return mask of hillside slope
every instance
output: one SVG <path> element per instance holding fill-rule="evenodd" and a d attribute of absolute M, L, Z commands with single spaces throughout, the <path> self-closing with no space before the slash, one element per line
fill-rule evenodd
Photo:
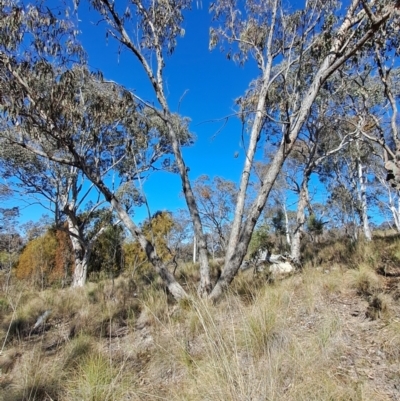
<path fill-rule="evenodd" d="M 320 247 L 301 272 L 270 282 L 262 272 L 255 276 L 252 271 L 246 271 L 237 278 L 229 294 L 216 306 L 195 298 L 190 302 L 177 304 L 161 289 L 157 279 L 146 286 L 138 284 L 140 279 L 128 272 L 116 280 L 90 283 L 82 291 L 60 290 L 31 291 L 17 281 L 0 302 L 1 320 L 0 401 L 29 400 L 199 400 L 221 401 L 230 400 L 316 401 L 333 400 L 400 400 L 400 309 L 399 300 L 400 248 L 398 239 L 381 239 L 373 245 L 361 244 L 354 248 L 339 244 Z M 192 266 L 181 266 L 181 276 L 188 280 L 187 287 L 191 290 L 190 278 L 197 274 Z M 46 310 L 49 316 L 35 328 L 35 324 Z"/>

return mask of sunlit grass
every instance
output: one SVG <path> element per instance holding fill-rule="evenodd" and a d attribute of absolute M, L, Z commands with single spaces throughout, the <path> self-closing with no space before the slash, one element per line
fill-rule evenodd
<path fill-rule="evenodd" d="M 64 387 L 64 400 L 77 401 L 83 400 L 98 401 L 119 401 L 124 399 L 135 387 L 133 378 L 128 382 L 127 372 L 124 372 L 123 365 L 117 366 L 103 355 L 97 352 L 87 354 L 76 367 Z"/>
<path fill-rule="evenodd" d="M 2 401 L 33 400 L 164 400 L 179 401 L 259 400 L 278 401 L 387 400 L 381 393 L 371 393 L 371 381 L 364 376 L 348 375 L 342 359 L 352 350 L 353 343 L 349 343 L 347 319 L 354 310 L 362 324 L 378 323 L 382 328 L 376 337 L 382 352 L 393 365 L 399 360 L 400 334 L 397 303 L 386 290 L 381 277 L 376 271 L 377 249 L 368 244 L 360 248 L 344 244 L 333 248 L 342 254 L 336 257 L 332 250 L 323 249 L 322 255 L 330 260 L 320 265 L 321 254 L 314 255 L 312 263 L 305 263 L 302 271 L 291 276 L 270 281 L 265 274 L 255 274 L 250 270 L 240 273 L 217 306 L 197 296 L 198 267 L 190 263 L 177 269 L 177 275 L 192 298 L 176 303 L 156 278 L 143 285 L 130 273 L 113 280 L 100 280 L 81 289 L 48 289 L 39 293 L 26 288 L 17 290 L 11 287 L 1 304 L 2 318 L 1 335 L 5 340 L 3 354 L 0 358 Z M 41 330 L 31 331 L 38 316 L 46 310 L 52 310 L 47 322 Z M 398 243 L 392 242 L 388 247 L 391 253 L 385 257 L 394 260 Z M 352 258 L 349 269 L 343 263 L 343 257 Z"/>

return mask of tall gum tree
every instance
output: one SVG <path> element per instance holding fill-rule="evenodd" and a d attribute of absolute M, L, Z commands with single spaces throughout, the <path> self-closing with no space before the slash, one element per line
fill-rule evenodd
<path fill-rule="evenodd" d="M 253 97 L 242 99 L 249 105 L 241 112 L 250 128 L 245 164 L 240 184 L 235 215 L 222 274 L 209 296 L 214 301 L 219 299 L 238 271 L 246 253 L 252 233 L 273 185 L 309 114 L 310 109 L 322 86 L 340 67 L 352 60 L 365 48 L 370 47 L 373 39 L 390 40 L 385 36 L 389 31 L 391 39 L 397 30 L 386 30 L 397 22 L 398 3 L 391 1 L 379 1 L 353 0 L 349 2 L 343 16 L 338 15 L 338 1 L 306 1 L 304 9 L 286 13 L 280 0 L 249 1 L 245 4 L 222 0 L 213 4 L 212 9 L 215 19 L 222 22 L 222 27 L 212 30 L 211 41 L 226 40 L 233 47 L 228 56 L 241 62 L 252 56 L 256 61 L 261 73 L 254 85 Z M 181 142 L 178 136 L 181 131 L 182 120 L 173 115 L 168 106 L 164 92 L 163 71 L 166 56 L 174 50 L 177 36 L 181 34 L 182 11 L 189 6 L 189 2 L 168 0 L 148 1 L 132 0 L 125 9 L 119 10 L 114 2 L 106 0 L 94 0 L 90 2 L 108 24 L 108 32 L 135 55 L 145 70 L 154 89 L 160 107 L 154 110 L 166 128 L 182 183 L 183 189 L 197 236 L 200 240 L 201 258 L 199 295 L 205 296 L 211 288 L 205 242 L 199 213 L 180 150 Z M 42 107 L 44 99 L 31 90 L 21 73 L 27 65 L 48 65 L 46 58 L 19 61 L 8 53 L 21 43 L 20 20 L 25 17 L 18 8 L 13 10 L 12 17 L 7 19 L 7 10 L 2 12 L 6 19 L 1 19 L 3 27 L 0 62 L 4 75 L 16 83 L 21 95 L 16 97 L 24 101 L 10 103 L 6 112 L 9 117 L 26 104 L 36 110 L 35 121 L 43 138 L 47 136 L 59 144 L 60 152 L 50 155 L 54 161 L 76 166 L 94 183 L 133 235 L 137 236 L 148 257 L 176 299 L 188 296 L 157 255 L 153 247 L 134 223 L 114 192 L 108 188 L 103 179 L 104 175 L 127 156 L 105 150 L 118 148 L 106 141 L 113 137 L 92 132 L 89 149 L 101 149 L 110 156 L 104 160 L 109 164 L 100 163 L 93 153 L 82 153 L 76 142 L 76 134 L 68 134 L 61 129 L 74 113 L 80 113 L 79 92 L 69 91 L 73 96 L 70 103 L 71 113 L 63 120 Z M 243 212 L 256 151 L 263 133 L 278 127 L 280 134 L 275 154 L 261 181 L 260 189 L 245 218 Z M 61 46 L 50 37 L 55 17 L 42 11 L 36 13 L 41 23 L 35 23 L 30 34 L 42 40 L 31 41 L 40 53 L 61 52 Z M 20 144 L 39 154 L 42 150 L 21 136 Z M 62 83 L 74 81 L 74 76 L 66 74 Z M 119 133 L 114 121 L 108 132 Z M 19 125 L 22 120 L 20 115 L 10 122 Z M 75 46 L 72 41 L 67 43 L 69 50 Z M 67 63 L 72 53 L 65 53 Z M 150 64 L 151 56 L 155 62 Z"/>
<path fill-rule="evenodd" d="M 132 53 L 145 72 L 153 88 L 159 107 L 154 109 L 165 122 L 168 129 L 168 135 L 174 155 L 177 168 L 181 179 L 183 192 L 193 224 L 197 241 L 200 266 L 200 281 L 198 290 L 199 296 L 206 297 L 211 290 L 211 286 L 206 239 L 199 211 L 188 175 L 188 170 L 182 155 L 179 133 L 166 97 L 163 73 L 167 57 L 172 54 L 177 43 L 177 37 L 184 35 L 184 31 L 181 25 L 183 20 L 183 12 L 190 7 L 190 0 L 131 0 L 122 8 L 118 8 L 116 1 L 106 0 L 88 0 L 106 23 L 108 35 L 116 39 L 120 45 Z"/>
<path fill-rule="evenodd" d="M 91 181 L 128 229 L 138 240 L 152 263 L 173 295 L 178 299 L 187 295 L 158 256 L 153 245 L 133 222 L 129 210 L 130 199 L 113 188 L 117 185 L 124 191 L 135 183 L 137 177 L 152 168 L 154 163 L 161 160 L 161 166 L 172 170 L 176 167 L 164 155 L 172 152 L 170 142 L 166 137 L 167 123 L 153 109 L 139 106 L 130 92 L 113 83 L 103 81 L 101 76 L 92 74 L 85 68 L 82 49 L 74 40 L 75 29 L 69 22 L 54 17 L 49 10 L 33 6 L 19 7 L 11 1 L 1 7 L 0 38 L 0 71 L 1 99 L 3 123 L 10 127 L 2 133 L 6 140 L 45 159 L 78 169 Z M 174 124 L 181 146 L 192 142 L 184 120 L 174 116 L 169 121 Z M 110 181 L 114 187 L 107 186 Z"/>
<path fill-rule="evenodd" d="M 374 174 L 383 187 L 392 187 L 394 192 L 398 191 L 398 180 L 400 176 L 397 164 L 398 129 L 396 121 L 398 117 L 397 107 L 395 99 L 400 94 L 399 69 L 395 67 L 396 62 L 393 45 L 386 54 L 381 51 L 377 51 L 381 45 L 380 41 L 375 41 L 372 51 L 363 56 L 367 59 L 362 61 L 360 66 L 348 71 L 340 77 L 343 94 L 340 97 L 340 106 L 348 116 L 347 123 L 350 130 L 355 130 L 357 134 L 357 140 L 353 148 L 352 155 L 354 166 L 354 187 L 358 195 L 359 213 L 365 237 L 368 241 L 373 237 L 369 225 L 367 210 L 368 187 L 372 188 L 367 178 L 370 173 Z M 397 219 L 390 188 L 388 188 L 388 200 L 391 209 L 394 213 L 393 218 Z M 383 177 L 379 167 L 383 164 L 387 172 Z M 349 157 L 349 152 L 345 153 L 344 157 Z M 374 188 L 378 191 L 383 188 Z M 383 181 L 386 176 L 387 182 Z"/>
<path fill-rule="evenodd" d="M 398 104 L 396 100 L 400 92 L 400 70 L 396 65 L 396 58 L 385 56 L 382 52 L 382 43 L 379 42 L 375 44 L 375 58 L 378 72 L 367 70 L 367 74 L 358 70 L 354 80 L 369 89 L 362 94 L 362 103 L 357 105 L 357 112 L 361 121 L 373 121 L 373 129 L 364 129 L 365 124 L 360 126 L 359 132 L 369 140 L 378 144 L 381 149 L 385 168 L 387 172 L 387 180 L 394 189 L 398 191 L 400 188 L 400 139 L 398 123 L 399 115 Z"/>
<path fill-rule="evenodd" d="M 308 115 L 310 109 L 321 87 L 331 75 L 367 46 L 371 46 L 372 38 L 382 34 L 383 29 L 397 18 L 397 4 L 390 1 L 350 1 L 343 16 L 339 16 L 339 1 L 306 1 L 304 9 L 287 13 L 280 0 L 240 3 L 222 0 L 212 4 L 211 9 L 215 19 L 221 22 L 221 26 L 211 30 L 211 45 L 223 40 L 229 43 L 228 57 L 244 63 L 250 55 L 255 59 L 260 71 L 257 87 L 252 100 L 253 108 L 245 117 L 251 126 L 244 168 L 240 183 L 235 215 L 226 254 L 224 270 L 210 296 L 211 300 L 217 300 L 235 276 L 245 256 L 252 232 L 275 180 L 299 133 Z M 174 139 L 174 126 L 168 122 L 170 111 L 164 94 L 163 71 L 166 55 L 174 50 L 177 35 L 181 34 L 182 11 L 188 7 L 189 3 L 164 0 L 147 2 L 136 0 L 129 3 L 126 9 L 119 10 L 113 1 L 106 0 L 90 1 L 108 24 L 108 33 L 117 39 L 122 46 L 128 48 L 140 62 L 149 78 L 169 128 L 169 132 L 182 181 L 183 189 L 199 242 L 201 283 L 198 290 L 201 295 L 206 294 L 210 287 L 205 242 L 199 214 L 179 147 L 179 142 Z M 263 178 L 261 188 L 248 216 L 243 218 L 247 192 L 255 155 L 262 131 L 274 124 L 281 126 L 282 138 L 268 170 Z M 286 96 L 277 103 L 272 101 L 273 88 Z M 319 60 L 317 67 L 309 66 L 310 57 Z M 152 67 L 148 60 L 151 55 L 156 62 Z"/>
<path fill-rule="evenodd" d="M 233 225 L 226 255 L 224 269 L 210 296 L 216 302 L 235 277 L 246 254 L 253 230 L 263 209 L 268 196 L 285 160 L 290 153 L 314 102 L 322 86 L 335 72 L 365 48 L 370 48 L 373 40 L 379 38 L 385 42 L 386 28 L 398 23 L 398 4 L 392 1 L 377 1 L 353 0 L 349 2 L 343 15 L 339 15 L 340 3 L 336 1 L 306 1 L 303 9 L 286 13 L 280 0 L 258 1 L 248 1 L 241 7 L 236 1 L 220 0 L 211 5 L 214 19 L 221 24 L 211 30 L 211 45 L 215 46 L 222 41 L 227 45 L 229 57 L 243 63 L 250 57 L 255 58 L 260 72 L 257 88 L 249 105 L 254 105 L 247 116 L 250 132 Z M 247 218 L 243 221 L 243 213 L 246 194 L 256 151 L 263 130 L 268 131 L 274 123 L 280 125 L 282 133 L 280 143 L 264 177 L 257 197 L 251 207 Z M 278 86 L 282 97 L 278 104 L 269 102 L 274 88 Z M 309 68 L 309 57 L 319 59 L 316 68 Z"/>
<path fill-rule="evenodd" d="M 318 175 L 322 163 L 325 169 L 329 169 L 329 161 L 332 155 L 345 152 L 348 146 L 359 138 L 358 124 L 354 122 L 354 110 L 346 104 L 346 97 L 350 91 L 349 82 L 343 82 L 343 79 L 332 79 L 320 92 L 310 111 L 308 119 L 299 136 L 287 163 L 287 170 L 300 172 L 294 176 L 288 176 L 292 189 L 298 196 L 296 216 L 296 223 L 294 227 L 291 248 L 291 258 L 296 264 L 301 264 L 301 257 L 300 248 L 303 229 L 306 222 L 306 208 L 312 209 L 309 193 L 309 183 L 312 174 Z M 343 156 L 339 155 L 339 159 Z"/>

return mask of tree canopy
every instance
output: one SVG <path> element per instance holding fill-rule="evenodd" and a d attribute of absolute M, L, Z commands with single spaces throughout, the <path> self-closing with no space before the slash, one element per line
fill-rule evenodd
<path fill-rule="evenodd" d="M 234 115 L 242 125 L 240 134 L 244 165 L 237 184 L 216 176 L 209 185 L 203 177 L 191 182 L 182 147 L 194 144 L 194 136 L 190 131 L 190 120 L 174 110 L 168 97 L 168 80 L 165 73 L 168 62 L 185 31 L 184 21 L 191 4 L 186 0 L 131 1 L 124 9 L 111 0 L 95 0 L 74 4 L 73 13 L 66 8 L 57 16 L 43 1 L 33 5 L 4 0 L 0 13 L 0 93 L 1 133 L 0 172 L 7 188 L 21 190 L 48 200 L 57 220 L 69 234 L 75 256 L 75 285 L 84 285 L 91 251 L 98 238 L 119 224 L 125 225 L 176 300 L 189 296 L 169 268 L 169 256 L 147 231 L 148 226 L 134 223 L 134 206 L 148 203 L 143 184 L 148 174 L 159 170 L 178 174 L 199 251 L 200 273 L 198 295 L 217 301 L 233 280 L 248 252 L 252 237 L 279 177 L 284 174 L 297 197 L 297 214 L 291 241 L 286 205 L 279 210 L 274 223 L 287 236 L 293 259 L 299 260 L 301 234 L 306 223 L 306 207 L 309 206 L 308 221 L 319 222 L 310 205 L 309 184 L 313 174 L 330 183 L 331 199 L 353 207 L 366 237 L 370 237 L 368 218 L 368 174 L 373 174 L 368 164 L 381 163 L 386 170 L 388 182 L 397 190 L 400 186 L 400 145 L 397 108 L 398 90 L 399 4 L 390 0 L 306 1 L 301 7 L 289 9 L 281 0 L 217 1 L 211 4 L 210 49 L 219 47 L 229 59 L 243 66 L 251 62 L 257 71 L 242 96 L 236 99 Z M 92 71 L 84 48 L 79 42 L 79 7 L 92 7 L 102 24 L 101 29 L 131 55 L 151 85 L 154 101 L 148 101 L 124 84 L 108 80 L 98 71 Z M 207 233 L 214 228 L 224 251 L 224 267 L 216 282 L 212 282 L 209 271 Z M 151 227 L 159 221 L 157 216 L 146 223 Z M 348 180 L 331 180 L 342 175 Z"/>

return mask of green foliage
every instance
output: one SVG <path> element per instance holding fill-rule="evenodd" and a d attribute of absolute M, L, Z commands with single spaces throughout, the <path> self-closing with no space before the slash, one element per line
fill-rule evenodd
<path fill-rule="evenodd" d="M 281 235 L 285 233 L 285 220 L 284 212 L 281 210 L 283 209 L 278 209 L 276 213 L 272 218 L 272 225 L 277 235 Z"/>
<path fill-rule="evenodd" d="M 124 237 L 123 232 L 123 228 L 120 226 L 109 226 L 97 239 L 93 248 L 89 265 L 89 272 L 97 272 L 104 271 L 114 276 L 122 270 L 123 254 L 122 249 Z"/>
<path fill-rule="evenodd" d="M 18 261 L 19 256 L 19 252 L 14 252 L 0 251 L 0 269 L 5 269 L 10 267 L 14 267 Z"/>
<path fill-rule="evenodd" d="M 153 216 L 150 221 L 145 221 L 142 226 L 143 232 L 147 239 L 151 241 L 155 247 L 158 256 L 165 262 L 173 262 L 174 256 L 170 250 L 168 241 L 170 233 L 174 225 L 174 222 L 172 216 L 169 212 L 156 212 Z M 145 272 L 148 277 L 152 276 L 152 272 L 148 272 L 150 266 L 145 253 L 138 242 L 136 241 L 130 243 L 124 244 L 124 256 L 125 266 L 133 269 L 138 267 Z"/>
<path fill-rule="evenodd" d="M 308 231 L 316 236 L 318 236 L 322 235 L 324 226 L 326 224 L 322 219 L 317 217 L 313 214 L 311 214 L 308 218 L 307 223 L 307 227 Z"/>
<path fill-rule="evenodd" d="M 270 248 L 272 244 L 269 231 L 270 230 L 268 225 L 264 224 L 262 224 L 255 229 L 252 235 L 252 237 L 249 246 L 249 252 L 250 257 L 253 257 L 260 249 L 264 250 Z"/>

